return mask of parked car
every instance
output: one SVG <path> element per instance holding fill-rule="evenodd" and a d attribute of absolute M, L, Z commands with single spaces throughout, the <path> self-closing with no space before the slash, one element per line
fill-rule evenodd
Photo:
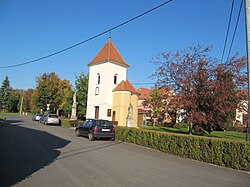
<path fill-rule="evenodd" d="M 41 114 L 37 114 L 37 113 L 33 115 L 32 120 L 35 121 L 39 121 L 42 115 Z"/>
<path fill-rule="evenodd" d="M 83 136 L 88 137 L 89 140 L 92 141 L 96 138 L 107 138 L 113 140 L 115 139 L 115 129 L 113 125 L 110 121 L 106 120 L 92 119 L 86 119 L 80 126 L 76 127 L 75 131 L 75 135 L 78 136 Z"/>
<path fill-rule="evenodd" d="M 57 114 L 47 114 L 44 118 L 44 120 L 43 124 L 46 125 L 52 124 L 55 125 L 61 125 L 60 119 L 59 118 Z"/>

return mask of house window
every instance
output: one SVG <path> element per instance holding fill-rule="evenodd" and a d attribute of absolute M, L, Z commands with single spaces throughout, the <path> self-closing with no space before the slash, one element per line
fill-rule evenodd
<path fill-rule="evenodd" d="M 97 84 L 100 84 L 100 74 L 98 72 L 97 77 Z"/>
<path fill-rule="evenodd" d="M 111 109 L 107 109 L 107 117 L 111 117 Z"/>
<path fill-rule="evenodd" d="M 117 78 L 118 74 L 115 74 L 114 77 L 114 84 L 117 84 Z"/>
<path fill-rule="evenodd" d="M 95 95 L 99 95 L 99 87 L 96 87 L 95 90 Z"/>

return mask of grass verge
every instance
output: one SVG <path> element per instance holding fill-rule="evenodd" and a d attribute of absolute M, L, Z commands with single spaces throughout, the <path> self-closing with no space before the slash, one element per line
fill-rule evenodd
<path fill-rule="evenodd" d="M 216 138 L 220 138 L 233 140 L 244 141 L 246 140 L 246 134 L 242 132 L 238 132 L 224 131 L 214 131 L 210 134 L 206 132 L 204 136 L 207 137 Z M 167 132 L 181 134 L 189 134 L 189 133 L 187 128 L 173 128 L 169 127 L 151 126 L 140 127 L 146 130 L 152 130 L 162 132 Z M 193 136 L 197 136 L 199 135 L 195 135 Z"/>

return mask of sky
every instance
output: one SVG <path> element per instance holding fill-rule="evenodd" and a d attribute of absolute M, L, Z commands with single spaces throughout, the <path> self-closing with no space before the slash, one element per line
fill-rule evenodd
<path fill-rule="evenodd" d="M 103 1 L 97 0 L 21 0 L 0 0 L 0 67 L 18 64 L 33 60 L 53 53 L 90 38 L 122 23 L 166 1 L 167 0 L 107 0 Z M 151 62 L 153 58 L 163 52 L 175 52 L 186 48 L 190 46 L 202 45 L 203 46 L 213 46 L 211 54 L 214 57 L 220 59 L 222 54 L 228 23 L 232 0 L 174 0 L 169 3 L 156 10 L 112 31 L 111 36 L 112 41 L 123 58 L 130 66 L 127 70 L 127 79 L 137 88 L 144 87 L 148 88 L 152 87 L 154 82 L 149 76 L 155 72 L 156 66 Z M 105 34 L 65 52 L 37 62 L 22 66 L 10 68 L 0 68 L 0 85 L 7 75 L 12 88 L 17 89 L 36 89 L 36 77 L 40 77 L 44 73 L 54 72 L 63 80 L 69 80 L 73 87 L 76 77 L 82 73 L 87 74 L 88 70 L 87 64 L 95 57 L 109 38 L 109 34 Z M 242 56 L 246 55 L 245 15 L 243 6 L 231 54 L 232 56 L 237 52 Z M 234 29 L 241 0 L 235 0 L 234 8 L 227 46 L 224 56 L 227 56 Z"/>

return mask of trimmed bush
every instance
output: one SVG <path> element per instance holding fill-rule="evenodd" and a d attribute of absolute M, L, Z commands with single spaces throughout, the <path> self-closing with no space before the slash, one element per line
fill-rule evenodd
<path fill-rule="evenodd" d="M 79 126 L 77 125 L 81 122 L 77 120 L 71 120 L 67 118 L 62 118 L 60 119 L 61 121 L 61 126 L 66 127 L 72 127 Z"/>
<path fill-rule="evenodd" d="M 205 137 L 198 137 L 189 135 L 177 134 L 165 132 L 158 132 L 154 131 L 135 128 L 131 128 L 116 126 L 116 139 L 119 140 L 132 143 L 139 145 L 148 147 L 183 157 L 201 161 L 211 163 L 222 166 L 229 167 L 242 170 L 250 171 L 250 144 L 246 142 L 235 141 L 222 139 L 218 139 Z"/>

